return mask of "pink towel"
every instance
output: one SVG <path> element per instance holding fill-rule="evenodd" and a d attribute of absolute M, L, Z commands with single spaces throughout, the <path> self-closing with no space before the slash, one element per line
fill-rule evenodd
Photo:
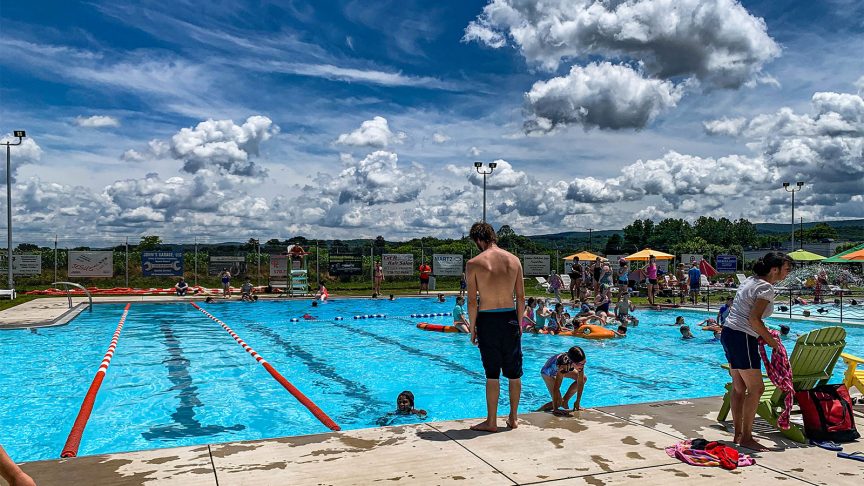
<path fill-rule="evenodd" d="M 673 458 L 676 458 L 687 464 L 695 466 L 716 467 L 720 467 L 722 462 L 721 458 L 704 450 L 691 449 L 691 440 L 686 440 L 669 447 L 665 448 L 666 454 Z M 744 454 L 739 454 L 737 460 L 737 467 L 749 466 L 755 464 L 755 460 L 751 456 Z M 729 468 L 735 468 L 733 463 Z"/>
<path fill-rule="evenodd" d="M 759 340 L 759 352 L 765 365 L 766 372 L 770 380 L 781 390 L 785 393 L 783 408 L 777 422 L 778 427 L 784 430 L 789 429 L 790 425 L 789 418 L 793 404 L 794 386 L 793 388 L 791 365 L 788 358 L 787 351 L 780 340 L 779 333 L 774 330 L 768 330 L 779 344 L 777 348 L 771 352 L 771 360 L 769 361 L 766 355 L 766 343 L 761 337 Z"/>

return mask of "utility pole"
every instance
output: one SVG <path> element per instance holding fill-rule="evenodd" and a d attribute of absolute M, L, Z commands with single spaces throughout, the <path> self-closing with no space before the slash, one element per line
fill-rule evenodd
<path fill-rule="evenodd" d="M 589 251 L 590 253 L 593 249 L 593 241 L 592 236 L 593 228 L 587 228 L 589 232 Z"/>
<path fill-rule="evenodd" d="M 13 136 L 19 138 L 15 144 L 10 141 L 3 142 L 2 145 L 6 145 L 6 177 L 7 199 L 7 259 L 8 281 L 8 289 L 14 289 L 14 285 L 12 263 L 13 248 L 12 247 L 12 211 L 11 188 L 11 156 L 10 147 L 13 146 L 21 145 L 26 135 L 24 130 L 14 131 Z"/>
<path fill-rule="evenodd" d="M 125 286 L 128 290 L 129 286 L 129 256 L 128 235 L 125 241 Z"/>
<path fill-rule="evenodd" d="M 800 224 L 799 239 L 800 249 L 804 250 L 803 249 L 803 217 L 800 217 Z"/>
<path fill-rule="evenodd" d="M 58 255 L 57 244 L 58 246 L 57 234 L 55 234 L 54 247 L 54 282 L 58 282 Z"/>
<path fill-rule="evenodd" d="M 792 202 L 791 206 L 792 210 L 792 230 L 791 249 L 794 250 L 794 210 L 795 192 L 799 191 L 803 188 L 804 182 L 800 181 L 796 183 L 797 188 L 791 186 L 790 182 L 782 182 L 783 189 L 792 194 Z"/>
<path fill-rule="evenodd" d="M 198 284 L 198 240 L 196 235 L 195 239 L 194 260 L 194 284 L 197 288 Z"/>

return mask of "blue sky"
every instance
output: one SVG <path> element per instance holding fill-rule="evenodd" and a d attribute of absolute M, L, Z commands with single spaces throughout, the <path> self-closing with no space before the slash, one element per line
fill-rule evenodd
<path fill-rule="evenodd" d="M 1 9 L 0 67 L 3 131 L 28 130 L 27 145 L 13 149 L 15 233 L 27 241 L 46 242 L 56 233 L 97 243 L 155 233 L 170 241 L 289 237 L 300 233 L 313 238 L 459 236 L 479 217 L 482 179 L 471 175 L 473 161 L 500 162 L 489 180 L 488 213 L 493 225 L 510 224 L 527 235 L 592 227 L 619 228 L 638 217 L 696 217 L 704 215 L 786 222 L 789 202 L 779 183 L 791 179 L 807 181 L 795 211 L 807 220 L 864 217 L 864 100 L 864 9 L 859 1 L 737 3 L 729 0 L 550 1 L 537 5 L 507 0 L 449 2 L 213 2 L 31 2 Z"/>

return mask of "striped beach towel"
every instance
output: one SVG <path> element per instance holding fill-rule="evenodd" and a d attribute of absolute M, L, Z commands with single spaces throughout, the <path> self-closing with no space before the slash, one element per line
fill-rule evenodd
<path fill-rule="evenodd" d="M 759 353 L 765 365 L 766 373 L 771 381 L 776 386 L 785 393 L 783 409 L 778 417 L 777 424 L 779 428 L 785 430 L 790 428 L 790 415 L 793 404 L 794 386 L 793 388 L 791 365 L 789 361 L 786 349 L 780 340 L 779 333 L 775 330 L 768 330 L 779 344 L 777 348 L 772 351 L 770 361 L 768 360 L 766 350 L 766 342 L 761 338 L 759 338 Z"/>

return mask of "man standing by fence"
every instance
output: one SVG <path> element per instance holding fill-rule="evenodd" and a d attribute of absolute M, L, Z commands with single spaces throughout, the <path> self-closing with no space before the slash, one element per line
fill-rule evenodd
<path fill-rule="evenodd" d="M 486 388 L 487 420 L 471 427 L 475 431 L 497 432 L 497 410 L 500 391 L 499 377 L 502 373 L 509 381 L 510 412 L 506 423 L 509 428 L 517 428 L 517 412 L 521 391 L 522 362 L 520 316 L 524 314 L 525 302 L 522 267 L 518 257 L 498 247 L 496 233 L 489 223 L 481 222 L 473 224 L 469 235 L 481 253 L 467 262 L 468 303 L 472 344 L 478 345 L 486 377 Z"/>

